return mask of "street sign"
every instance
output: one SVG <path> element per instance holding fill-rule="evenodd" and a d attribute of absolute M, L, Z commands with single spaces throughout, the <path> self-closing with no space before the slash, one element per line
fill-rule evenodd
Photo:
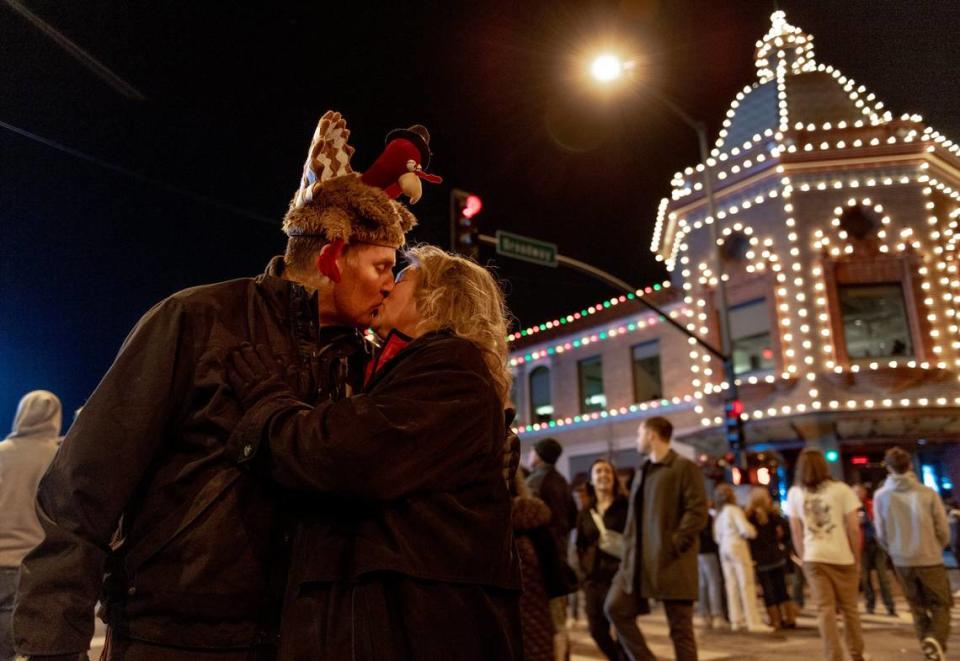
<path fill-rule="evenodd" d="M 497 253 L 504 256 L 545 266 L 554 267 L 558 265 L 558 252 L 556 244 L 542 241 L 499 230 L 496 232 L 497 246 Z"/>

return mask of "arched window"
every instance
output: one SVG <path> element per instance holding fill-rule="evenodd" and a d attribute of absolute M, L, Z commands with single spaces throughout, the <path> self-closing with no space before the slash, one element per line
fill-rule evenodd
<path fill-rule="evenodd" d="M 578 366 L 581 404 L 581 413 L 600 411 L 606 408 L 607 400 L 604 391 L 602 356 L 595 356 L 578 361 Z"/>
<path fill-rule="evenodd" d="M 529 378 L 530 406 L 531 418 L 534 422 L 548 422 L 552 419 L 554 412 L 551 395 L 550 370 L 544 366 L 540 366 L 531 371 Z"/>

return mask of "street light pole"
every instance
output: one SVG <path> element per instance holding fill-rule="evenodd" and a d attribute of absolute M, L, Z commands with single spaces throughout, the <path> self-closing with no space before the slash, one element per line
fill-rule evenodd
<path fill-rule="evenodd" d="M 719 326 L 721 333 L 721 351 L 729 359 L 724 363 L 731 363 L 729 371 L 732 372 L 731 338 L 723 257 L 719 241 L 719 233 L 712 179 L 712 168 L 708 162 L 710 158 L 706 125 L 702 122 L 694 119 L 668 97 L 649 89 L 643 91 L 670 110 L 686 124 L 696 132 L 697 136 L 701 162 L 704 168 L 703 175 L 704 190 L 708 215 L 713 221 L 709 224 L 712 244 L 715 252 L 715 269 L 718 281 L 718 296 L 717 305 L 719 317 Z M 735 388 L 733 373 L 725 375 L 731 388 Z"/>
<path fill-rule="evenodd" d="M 621 78 L 627 78 L 639 93 L 649 95 L 670 111 L 696 132 L 703 171 L 703 186 L 716 265 L 717 284 L 716 295 L 716 307 L 718 312 L 723 370 L 728 389 L 727 401 L 738 400 L 738 388 L 736 384 L 733 364 L 732 343 L 724 266 L 713 188 L 713 170 L 711 166 L 706 125 L 692 117 L 671 99 L 648 87 L 641 86 L 630 74 L 635 67 L 632 61 L 623 62 L 616 55 L 606 54 L 595 59 L 591 71 L 594 78 L 601 83 L 609 83 Z M 738 412 L 735 449 L 736 464 L 742 468 L 746 467 L 742 429 Z M 728 408 L 724 403 L 725 415 Z"/>
<path fill-rule="evenodd" d="M 639 91 L 647 94 L 671 111 L 697 133 L 701 163 L 703 167 L 703 184 L 708 216 L 712 219 L 709 224 L 711 241 L 713 245 L 715 260 L 715 270 L 718 280 L 716 306 L 719 318 L 720 340 L 721 353 L 725 356 L 723 363 L 724 376 L 728 385 L 729 399 L 740 399 L 735 379 L 732 350 L 732 340 L 723 255 L 720 243 L 719 221 L 717 217 L 713 185 L 713 177 L 709 151 L 707 129 L 704 123 L 693 118 L 671 99 L 651 89 L 644 88 Z M 746 467 L 744 448 L 737 448 L 735 463 L 742 468 Z"/>

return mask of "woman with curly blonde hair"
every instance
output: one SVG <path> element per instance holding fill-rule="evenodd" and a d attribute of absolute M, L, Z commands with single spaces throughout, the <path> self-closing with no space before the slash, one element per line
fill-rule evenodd
<path fill-rule="evenodd" d="M 471 343 L 480 351 L 501 401 L 506 405 L 509 401 L 512 375 L 508 367 L 507 336 L 510 316 L 500 286 L 490 273 L 474 261 L 449 253 L 430 245 L 419 245 L 405 252 L 404 256 L 409 265 L 397 275 L 394 289 L 381 306 L 372 326 L 385 341 L 392 332 L 407 338 L 415 338 L 431 332 L 446 332 Z"/>
<path fill-rule="evenodd" d="M 501 289 L 490 273 L 476 263 L 427 245 L 406 252 L 407 264 L 371 324 L 383 343 L 367 370 L 363 390 L 347 398 L 311 406 L 302 402 L 278 375 L 284 371 L 249 345 L 230 354 L 228 375 L 245 408 L 254 436 L 273 453 L 264 468 L 285 488 L 331 496 L 312 505 L 300 521 L 294 544 L 281 630 L 279 659 L 325 659 L 390 660 L 413 659 L 506 660 L 522 658 L 522 638 L 519 607 L 520 568 L 513 548 L 510 495 L 502 473 L 506 406 L 510 389 L 506 344 L 507 314 Z M 256 398 L 244 392 L 257 388 Z"/>

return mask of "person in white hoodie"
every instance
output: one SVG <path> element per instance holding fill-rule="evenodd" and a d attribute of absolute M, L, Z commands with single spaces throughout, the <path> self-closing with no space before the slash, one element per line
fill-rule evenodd
<path fill-rule="evenodd" d="M 754 564 L 747 539 L 756 538 L 757 532 L 753 525 L 749 523 L 743 511 L 736 503 L 735 493 L 729 484 L 721 483 L 715 488 L 714 497 L 718 509 L 714 525 L 714 537 L 719 547 L 721 564 L 726 588 L 730 622 L 734 630 L 746 630 L 752 633 L 768 633 L 774 630 L 762 622 L 757 605 L 757 595 Z"/>
<path fill-rule="evenodd" d="M 920 483 L 912 469 L 911 455 L 899 447 L 893 447 L 886 453 L 885 462 L 889 474 L 883 486 L 874 496 L 874 522 L 878 543 L 888 551 L 902 585 L 913 616 L 915 629 L 926 659 L 937 661 L 944 659 L 950 630 L 951 610 L 953 600 L 942 553 L 950 540 L 947 516 L 939 497 L 934 490 Z"/>
<path fill-rule="evenodd" d="M 14 658 L 11 622 L 20 564 L 26 554 L 43 539 L 43 532 L 37 517 L 35 504 L 38 484 L 59 446 L 62 412 L 60 400 L 52 392 L 37 390 L 26 394 L 19 402 L 11 433 L 0 444 L 0 561 L 0 661 L 7 661 Z"/>

